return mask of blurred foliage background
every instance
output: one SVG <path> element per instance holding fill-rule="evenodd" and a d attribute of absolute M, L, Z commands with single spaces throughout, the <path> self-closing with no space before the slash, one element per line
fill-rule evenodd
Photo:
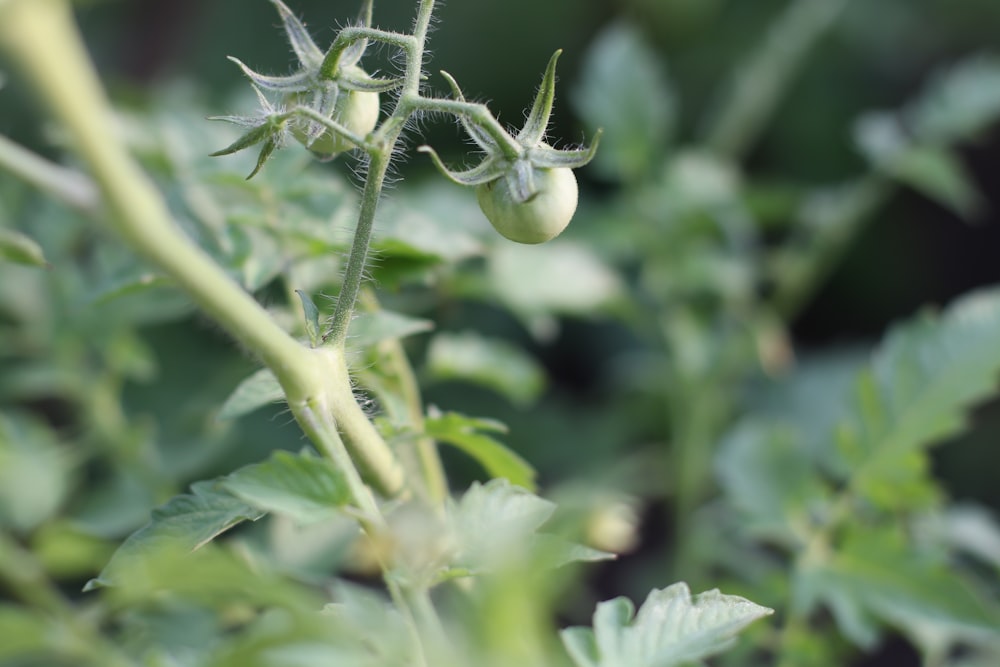
<path fill-rule="evenodd" d="M 684 217 L 677 209 L 715 204 L 737 185 L 745 206 L 760 225 L 755 241 L 765 247 L 786 236 L 806 190 L 852 182 L 872 161 L 859 149 L 858 119 L 867 112 L 899 108 L 932 81 L 935 73 L 977 53 L 1000 51 L 1000 4 L 994 0 L 855 0 L 796 62 L 798 72 L 730 164 L 707 162 L 689 147 L 699 144 L 718 113 L 728 87 L 789 3 L 783 0 L 450 0 L 439 9 L 430 70 L 447 69 L 472 97 L 485 100 L 500 118 L 517 125 L 550 53 L 563 48 L 553 136 L 583 142 L 602 114 L 586 76 L 600 52 L 611 69 L 603 80 L 655 83 L 625 97 L 637 109 L 652 109 L 654 130 L 634 153 L 614 158 L 579 173 L 584 194 L 578 218 L 565 236 L 593 248 L 594 257 L 565 256 L 550 271 L 516 282 L 520 265 L 504 265 L 503 249 L 483 260 L 470 254 L 472 268 L 424 282 L 435 286 L 432 295 L 406 284 L 415 274 L 407 261 L 390 256 L 375 272 L 393 309 L 434 320 L 438 331 L 454 337 L 416 338 L 408 345 L 425 385 L 426 402 L 468 414 L 488 416 L 508 424 L 507 443 L 538 468 L 543 488 L 558 489 L 568 503 L 590 483 L 617 498 L 625 490 L 639 519 L 638 547 L 633 554 L 594 570 L 594 598 L 624 592 L 639 597 L 674 574 L 716 586 L 707 568 L 686 568 L 678 555 L 672 483 L 663 483 L 675 461 L 662 455 L 677 416 L 670 413 L 671 384 L 662 380 L 678 370 L 662 359 L 658 320 L 682 311 L 697 332 L 702 312 L 716 307 L 730 314 L 737 327 L 766 331 L 765 322 L 739 323 L 744 304 L 767 290 L 766 279 L 701 249 L 702 219 L 690 228 L 697 231 L 675 233 L 649 222 Z M 131 272 L 122 249 L 100 250 L 88 285 L 63 285 L 55 291 L 62 301 L 46 312 L 52 292 L 30 271 L 6 272 L 0 284 L 0 396 L 32 417 L 2 423 L 8 434 L 32 429 L 40 418 L 57 432 L 80 440 L 69 454 L 48 448 L 60 462 L 24 488 L 5 478 L 3 490 L 29 510 L 15 524 L 47 529 L 33 534 L 34 546 L 62 569 L 67 589 L 93 576 L 114 543 L 142 523 L 150 508 L 194 481 L 263 459 L 276 446 L 296 448 L 298 432 L 278 408 L 220 426 L 213 413 L 254 365 L 182 301 L 143 290 L 134 299 L 107 286 Z M 818 352 L 852 367 L 892 324 L 927 305 L 944 305 L 966 291 L 1000 281 L 1000 127 L 996 124 L 955 147 L 970 182 L 979 193 L 972 209 L 905 184 L 889 193 L 769 340 L 778 358 L 773 368 L 710 377 L 733 386 L 701 386 L 701 391 L 733 392 L 735 406 L 749 403 L 742 389 L 769 373 L 789 373 L 788 340 L 800 359 Z M 225 56 L 234 55 L 261 72 L 284 73 L 291 64 L 272 6 L 263 0 L 79 0 L 78 15 L 86 40 L 116 100 L 139 116 L 182 109 L 189 99 L 200 115 L 232 113 L 246 83 Z M 934 454 L 935 476 L 949 496 L 1000 510 L 1000 402 L 978 406 L 974 430 Z M 0 132 L 50 156 L 60 154 L 58 138 L 37 122 L 40 112 L 15 70 L 0 91 Z M 41 203 L 0 176 L 1 214 L 48 220 L 41 227 L 45 246 L 81 256 L 93 249 L 61 226 L 57 205 Z M 501 340 L 516 348 L 515 361 L 491 347 L 491 359 L 521 373 L 494 375 L 479 368 L 455 368 L 463 331 Z M 356 10 L 345 0 L 299 0 L 291 3 L 321 45 Z M 398 189 L 400 209 L 420 209 L 424 184 L 439 182 L 428 161 L 410 154 L 400 170 L 406 181 Z M 448 159 L 461 162 L 465 148 L 453 124 L 427 121 L 411 144 L 431 143 Z M 642 55 L 631 67 L 596 49 L 615 30 L 627 30 Z M 406 28 L 413 13 L 412 1 L 378 0 L 375 23 L 387 28 Z M 858 664 L 914 664 L 910 648 L 892 644 Z M 306 204 L 317 210 L 349 197 L 335 188 L 351 177 L 343 162 L 313 167 L 339 174 L 326 200 Z M 86 491 L 76 492 L 66 520 L 50 521 L 67 476 Z M 455 488 L 482 474 L 462 456 L 447 456 Z M 593 290 L 576 303 L 557 287 L 583 281 Z M 256 284 L 265 302 L 282 299 L 266 279 Z M 436 183 L 452 203 L 472 196 Z M 707 194 L 686 189 L 692 168 Z M 36 322 L 40 339 L 10 322 Z M 464 260 L 461 247 L 440 252 L 450 261 Z M 91 331 L 104 337 L 95 349 L 83 343 Z M 428 85 L 445 92 L 444 80 L 433 74 Z M 460 216 L 459 225 L 476 225 L 475 216 Z M 384 51 L 373 61 L 390 70 Z M 478 241 L 486 231 L 462 229 Z"/>

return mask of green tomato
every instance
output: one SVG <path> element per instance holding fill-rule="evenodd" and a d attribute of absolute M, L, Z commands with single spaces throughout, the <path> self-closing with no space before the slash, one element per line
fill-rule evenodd
<path fill-rule="evenodd" d="M 520 202 L 513 196 L 507 178 L 502 177 L 476 187 L 477 199 L 481 209 L 496 231 L 509 240 L 526 244 L 539 244 L 554 238 L 567 227 L 576 209 L 578 200 L 578 184 L 571 168 L 532 168 L 532 177 L 537 194 L 528 201 Z"/>
<path fill-rule="evenodd" d="M 330 118 L 360 136 L 365 136 L 375 128 L 379 116 L 380 106 L 378 92 L 341 91 Z M 327 129 L 310 144 L 307 130 L 309 123 L 303 119 L 292 124 L 292 135 L 301 143 L 307 146 L 313 153 L 330 158 L 356 147 L 353 143 Z M 292 106 L 305 102 L 304 93 L 297 93 L 286 96 L 285 105 Z"/>

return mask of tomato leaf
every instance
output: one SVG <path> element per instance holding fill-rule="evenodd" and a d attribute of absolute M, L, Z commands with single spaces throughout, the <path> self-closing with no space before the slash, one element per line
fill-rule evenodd
<path fill-rule="evenodd" d="M 693 597 L 686 583 L 678 583 L 664 589 L 652 591 L 636 614 L 632 602 L 623 596 L 598 604 L 593 619 L 593 628 L 572 627 L 562 631 L 561 637 L 573 661 L 580 667 L 673 667 L 697 662 L 729 647 L 735 635 L 754 621 L 772 614 L 772 610 L 738 596 L 724 595 L 715 589 Z"/>
<path fill-rule="evenodd" d="M 348 503 L 350 496 L 343 474 L 329 461 L 306 451 L 299 454 L 282 451 L 276 451 L 268 461 L 244 467 L 221 480 L 220 486 L 236 497 L 259 510 L 283 514 L 303 524 L 316 522 L 336 516 L 340 507 Z"/>
<path fill-rule="evenodd" d="M 457 447 L 480 463 L 491 477 L 505 479 L 515 485 L 531 490 L 535 488 L 535 469 L 515 452 L 484 432 L 505 433 L 506 427 L 496 421 L 470 418 L 457 413 L 430 415 L 424 423 L 427 435 L 440 442 Z"/>

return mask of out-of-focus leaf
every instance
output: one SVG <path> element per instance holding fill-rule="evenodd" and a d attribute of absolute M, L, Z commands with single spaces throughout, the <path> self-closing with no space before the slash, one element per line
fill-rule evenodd
<path fill-rule="evenodd" d="M 0 228 L 0 262 L 4 261 L 31 266 L 44 267 L 48 266 L 43 250 L 34 240 L 19 232 L 8 229 Z"/>
<path fill-rule="evenodd" d="M 276 451 L 268 461 L 244 467 L 224 478 L 220 483 L 222 487 L 238 498 L 259 510 L 279 513 L 290 517 L 299 523 L 310 523 L 328 519 L 338 514 L 338 509 L 349 501 L 350 495 L 343 475 L 330 461 L 318 457 L 306 451 L 296 454 L 284 451 Z"/>
<path fill-rule="evenodd" d="M 485 245 L 478 239 L 488 228 L 473 198 L 464 190 L 445 183 L 434 184 L 408 190 L 405 197 L 387 201 L 379 219 L 385 221 L 377 227 L 372 249 L 383 262 L 396 257 L 452 263 L 482 254 Z"/>
<path fill-rule="evenodd" d="M 873 113 L 862 117 L 856 128 L 856 139 L 861 149 L 872 163 L 890 176 L 948 207 L 965 218 L 973 217 L 983 206 L 982 199 L 974 186 L 968 173 L 953 151 L 945 146 L 915 142 L 905 134 L 898 120 L 889 114 Z"/>
<path fill-rule="evenodd" d="M 993 55 L 981 55 L 964 60 L 936 76 L 917 99 L 904 110 L 908 125 L 920 139 L 933 142 L 950 143 L 974 138 L 1000 119 L 1000 57 Z"/>
<path fill-rule="evenodd" d="M 648 45 L 635 27 L 625 23 L 616 23 L 605 29 L 596 39 L 585 57 L 580 82 L 573 92 L 572 99 L 579 114 L 592 129 L 603 128 L 606 133 L 592 165 L 606 177 L 616 180 L 636 179 L 647 173 L 666 147 L 673 133 L 676 113 L 676 100 L 661 57 Z"/>
<path fill-rule="evenodd" d="M 798 432 L 794 429 L 777 425 L 769 426 L 753 422 L 746 422 L 736 427 L 723 441 L 716 462 L 721 485 L 732 504 L 750 519 L 748 531 L 772 537 L 783 538 L 794 544 L 796 536 L 788 531 L 807 517 L 811 507 L 822 502 L 827 494 L 820 481 L 816 466 L 807 448 L 803 447 Z"/>
<path fill-rule="evenodd" d="M 799 589 L 799 594 L 806 592 L 816 600 L 805 599 L 799 600 L 807 607 L 817 600 L 826 601 L 845 634 L 861 646 L 870 647 L 876 637 L 863 619 L 876 618 L 901 630 L 925 650 L 936 650 L 959 641 L 1000 641 L 1000 607 L 972 589 L 959 573 L 944 562 L 914 550 L 899 531 L 880 529 L 853 530 L 832 560 L 805 575 L 814 577 L 809 589 Z"/>
<path fill-rule="evenodd" d="M 623 285 L 619 276 L 589 249 L 572 242 L 556 241 L 536 246 L 509 244 L 498 246 L 489 258 L 488 274 L 494 291 L 499 299 L 516 313 L 529 319 L 554 315 L 589 315 L 610 304 L 623 295 Z"/>
<path fill-rule="evenodd" d="M 419 318 L 415 318 L 399 313 L 380 309 L 376 311 L 359 313 L 354 318 L 349 327 L 349 342 L 352 347 L 365 348 L 386 340 L 403 338 L 432 330 L 434 326 L 432 321 Z"/>
<path fill-rule="evenodd" d="M 532 466 L 516 453 L 486 433 L 506 433 L 506 426 L 492 420 L 476 419 L 455 413 L 431 414 L 424 423 L 427 435 L 438 441 L 455 446 L 478 461 L 492 477 L 507 479 L 511 484 L 531 490 L 535 488 L 535 471 Z"/>
<path fill-rule="evenodd" d="M 241 382 L 225 402 L 218 413 L 218 419 L 233 419 L 249 413 L 261 407 L 284 399 L 284 392 L 275 376 L 270 370 L 265 368 L 259 370 Z"/>
<path fill-rule="evenodd" d="M 0 609 L 0 642 L 0 661 L 4 664 L 28 664 L 7 661 L 25 660 L 32 656 L 36 658 L 53 650 L 53 640 L 59 631 L 51 626 L 51 621 L 40 612 L 29 608 L 5 604 L 1 604 Z"/>
<path fill-rule="evenodd" d="M 693 598 L 686 583 L 678 583 L 664 589 L 652 591 L 636 614 L 632 602 L 622 596 L 599 604 L 593 618 L 593 629 L 578 627 L 565 629 L 561 635 L 568 652 L 578 667 L 673 667 L 698 662 L 729 647 L 737 633 L 754 621 L 772 614 L 772 610 L 737 596 L 723 595 L 717 590 L 708 591 Z"/>
<path fill-rule="evenodd" d="M 928 313 L 892 330 L 876 353 L 870 371 L 862 373 L 856 400 L 849 416 L 839 432 L 840 451 L 847 470 L 853 470 L 852 487 L 877 504 L 888 507 L 913 506 L 918 500 L 903 492 L 907 488 L 918 489 L 925 473 L 924 449 L 958 433 L 966 427 L 965 412 L 976 403 L 986 399 L 997 387 L 1000 369 L 1000 290 L 990 289 L 969 295 L 956 302 L 939 316 Z"/>
<path fill-rule="evenodd" d="M 613 555 L 569 542 L 556 535 L 537 534 L 538 529 L 551 518 L 557 506 L 524 489 L 512 485 L 506 480 L 497 479 L 484 484 L 474 483 L 458 502 L 450 503 L 448 514 L 455 541 L 455 558 L 452 566 L 458 571 L 475 573 L 524 567 L 557 567 L 573 561 L 589 561 L 613 558 Z"/>
<path fill-rule="evenodd" d="M 57 444 L 55 435 L 44 425 L 26 416 L 0 413 L 0 525 L 21 533 L 30 531 L 56 513 L 70 489 L 71 460 Z"/>
<path fill-rule="evenodd" d="M 939 514 L 926 518 L 919 523 L 923 536 L 944 544 L 956 550 L 974 557 L 996 569 L 1000 574 L 1000 524 L 987 508 L 974 505 L 962 504 L 948 508 Z"/>
<path fill-rule="evenodd" d="M 538 398 L 545 386 L 545 374 L 535 359 L 518 347 L 503 340 L 486 338 L 474 332 L 469 331 L 461 333 L 440 333 L 432 339 L 427 354 L 427 369 L 431 377 L 441 380 L 453 380 L 466 381 L 493 389 L 514 403 L 522 406 L 531 404 Z"/>
<path fill-rule="evenodd" d="M 151 521 L 127 538 L 98 577 L 88 582 L 85 591 L 115 583 L 119 570 L 126 569 L 133 572 L 138 568 L 144 569 L 143 563 L 170 553 L 176 554 L 197 549 L 234 526 L 246 520 L 256 521 L 265 513 L 244 502 L 223 489 L 219 483 L 214 481 L 201 481 L 190 486 L 192 493 L 177 496 L 153 511 Z"/>

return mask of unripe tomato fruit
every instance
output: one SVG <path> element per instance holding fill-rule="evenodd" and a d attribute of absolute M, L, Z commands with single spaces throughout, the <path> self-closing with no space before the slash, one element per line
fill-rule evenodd
<path fill-rule="evenodd" d="M 520 202 L 513 196 L 507 178 L 502 177 L 476 187 L 477 199 L 481 209 L 496 231 L 509 240 L 526 244 L 538 244 L 552 239 L 564 230 L 569 223 L 576 209 L 578 200 L 578 184 L 571 168 L 533 168 L 532 175 L 537 194 L 528 201 Z"/>
<path fill-rule="evenodd" d="M 359 136 L 365 136 L 375 128 L 379 116 L 380 106 L 378 93 L 342 90 L 338 97 L 331 119 L 339 123 Z M 304 121 L 292 124 L 292 133 L 296 140 L 305 145 L 314 153 L 328 157 L 356 148 L 353 143 L 329 130 L 325 131 L 310 144 L 307 130 L 309 123 Z M 285 101 L 286 106 L 295 106 L 306 101 L 302 93 L 296 93 L 286 96 Z"/>

